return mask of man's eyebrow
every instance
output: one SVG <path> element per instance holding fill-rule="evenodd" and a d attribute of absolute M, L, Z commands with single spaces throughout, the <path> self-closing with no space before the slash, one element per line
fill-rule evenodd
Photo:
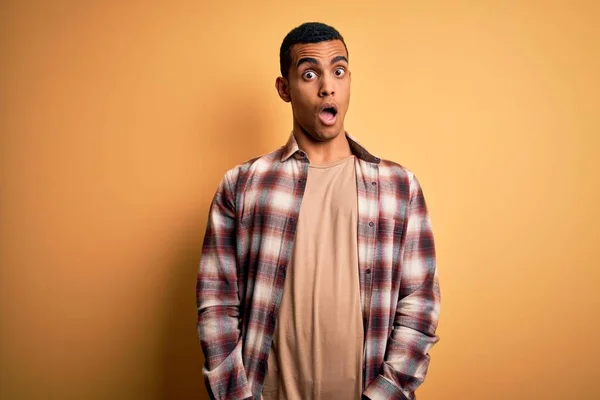
<path fill-rule="evenodd" d="M 320 65 L 319 61 L 314 58 L 310 57 L 304 57 L 300 59 L 299 59 L 297 63 L 297 69 L 301 64 L 305 63 L 309 63 L 318 66 Z M 342 55 L 340 55 L 335 57 L 330 61 L 331 66 L 332 65 L 341 61 L 348 63 L 348 58 Z"/>
<path fill-rule="evenodd" d="M 317 66 L 321 64 L 314 58 L 310 57 L 305 57 L 298 60 L 296 68 L 298 68 L 301 64 L 305 63 L 309 63 L 312 64 L 317 65 Z"/>
<path fill-rule="evenodd" d="M 334 64 L 340 61 L 346 61 L 344 62 L 348 63 L 348 61 L 347 57 L 341 55 L 333 58 L 330 63 L 333 64 Z"/>

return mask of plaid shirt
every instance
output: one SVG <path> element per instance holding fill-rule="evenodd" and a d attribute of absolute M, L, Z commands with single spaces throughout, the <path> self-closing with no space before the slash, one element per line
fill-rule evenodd
<path fill-rule="evenodd" d="M 222 180 L 212 202 L 202 252 L 197 283 L 198 332 L 205 359 L 203 371 L 207 388 L 212 399 L 259 399 L 261 393 L 278 310 L 282 297 L 286 272 L 292 253 L 297 221 L 308 172 L 309 159 L 291 135 L 286 145 L 267 155 L 251 160 L 228 171 Z M 370 399 L 415 399 L 414 391 L 425 379 L 429 362 L 429 349 L 440 339 L 436 335 L 440 304 L 440 294 L 436 267 L 433 234 L 422 190 L 414 174 L 400 165 L 372 156 L 348 134 L 351 151 L 356 155 L 356 175 L 358 195 L 358 239 L 360 293 L 365 336 L 363 374 L 364 395 Z"/>

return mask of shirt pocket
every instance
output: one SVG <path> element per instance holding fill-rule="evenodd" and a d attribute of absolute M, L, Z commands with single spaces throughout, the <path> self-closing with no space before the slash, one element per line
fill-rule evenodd
<path fill-rule="evenodd" d="M 377 235 L 377 259 L 379 267 L 378 270 L 379 285 L 381 290 L 388 290 L 392 291 L 397 288 L 400 277 L 401 262 L 400 257 L 400 253 L 402 238 L 402 222 L 394 218 L 380 218 Z"/>
<path fill-rule="evenodd" d="M 239 218 L 237 226 L 238 226 L 238 234 L 249 234 L 253 231 L 253 227 L 257 227 L 257 225 L 262 223 L 262 214 L 256 207 L 252 207 L 245 210 Z"/>
<path fill-rule="evenodd" d="M 377 247 L 376 255 L 378 268 L 376 268 L 376 281 L 379 282 L 374 289 L 384 290 L 388 290 L 391 286 L 392 271 L 394 267 L 396 242 L 396 221 L 392 218 L 380 218 L 378 226 L 376 239 Z"/>

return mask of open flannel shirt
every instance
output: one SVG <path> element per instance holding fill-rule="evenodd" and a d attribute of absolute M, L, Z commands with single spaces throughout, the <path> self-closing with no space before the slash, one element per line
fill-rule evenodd
<path fill-rule="evenodd" d="M 261 393 L 278 310 L 282 297 L 287 267 L 290 263 L 298 216 L 307 178 L 309 161 L 292 134 L 286 145 L 267 155 L 253 159 L 228 171 L 222 179 L 211 204 L 197 280 L 198 333 L 205 360 L 203 371 L 207 389 L 212 399 L 259 399 Z M 426 376 L 430 358 L 428 351 L 440 338 L 436 335 L 440 306 L 440 294 L 431 224 L 422 190 L 414 174 L 403 166 L 372 156 L 350 135 L 346 134 L 355 159 L 358 199 L 358 239 L 360 292 L 365 337 L 363 360 L 363 396 L 372 399 L 416 399 L 414 392 Z"/>

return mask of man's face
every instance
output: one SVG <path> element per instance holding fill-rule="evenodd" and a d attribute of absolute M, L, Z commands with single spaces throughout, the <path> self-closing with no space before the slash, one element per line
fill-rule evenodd
<path fill-rule="evenodd" d="M 347 52 L 342 40 L 333 40 L 311 44 L 297 44 L 292 47 L 291 52 L 292 62 L 289 73 L 287 86 L 282 78 L 278 78 L 277 85 L 280 96 L 286 101 L 291 101 L 294 119 L 294 131 L 300 130 L 310 138 L 320 142 L 331 140 L 344 131 L 344 120 L 349 105 L 350 95 L 350 72 L 348 68 Z"/>

